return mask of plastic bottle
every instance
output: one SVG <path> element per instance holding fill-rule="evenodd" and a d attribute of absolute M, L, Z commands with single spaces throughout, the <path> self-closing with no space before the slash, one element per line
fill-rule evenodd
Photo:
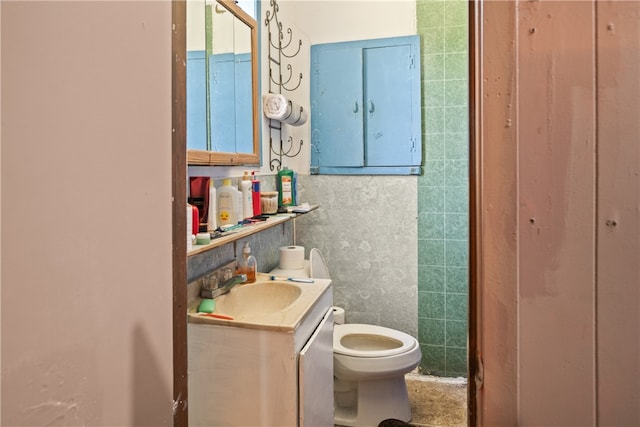
<path fill-rule="evenodd" d="M 187 219 L 186 224 L 187 249 L 187 251 L 193 250 L 193 227 L 192 223 L 193 219 L 193 210 L 191 205 L 187 203 L 186 208 L 186 215 Z"/>
<path fill-rule="evenodd" d="M 235 224 L 238 222 L 237 213 L 237 206 L 238 190 L 231 185 L 231 179 L 228 178 L 223 180 L 223 184 L 217 191 L 218 225 L 223 226 L 221 225 Z"/>
<path fill-rule="evenodd" d="M 216 230 L 218 226 L 217 225 L 218 210 L 217 209 L 217 199 L 216 188 L 214 184 L 214 180 L 210 178 L 209 195 L 208 207 L 207 226 L 207 231 L 211 232 Z"/>
<path fill-rule="evenodd" d="M 278 206 L 296 206 L 293 181 L 294 171 L 285 167 L 278 172 L 277 183 L 279 195 L 278 196 Z"/>
<path fill-rule="evenodd" d="M 242 195 L 241 191 L 237 188 L 233 187 L 236 192 L 236 222 L 244 220 L 243 219 L 243 202 Z"/>
<path fill-rule="evenodd" d="M 237 271 L 241 274 L 246 274 L 248 280 L 243 283 L 252 283 L 256 281 L 257 267 L 257 262 L 255 257 L 251 254 L 251 250 L 247 241 L 243 247 L 242 254 L 243 252 L 243 258 Z"/>
<path fill-rule="evenodd" d="M 192 209 L 192 235 L 196 236 L 199 232 L 200 220 L 199 210 L 197 206 L 193 205 L 191 205 Z"/>
<path fill-rule="evenodd" d="M 252 187 L 251 177 L 246 170 L 240 182 L 240 188 L 242 196 L 243 215 L 242 216 L 243 219 L 252 218 L 254 214 L 253 213 Z"/>
<path fill-rule="evenodd" d="M 255 171 L 252 171 L 252 181 L 251 179 L 252 187 L 252 195 L 253 215 L 258 216 L 262 214 L 261 209 L 260 183 L 259 179 L 255 175 Z"/>

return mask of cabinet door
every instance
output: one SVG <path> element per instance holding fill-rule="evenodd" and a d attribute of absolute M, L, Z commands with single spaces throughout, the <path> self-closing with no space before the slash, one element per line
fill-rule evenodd
<path fill-rule="evenodd" d="M 299 357 L 299 371 L 298 375 L 299 381 L 298 387 L 299 391 L 299 426 L 315 427 L 320 426 L 332 426 L 334 417 L 333 378 L 333 310 L 331 306 L 317 328 L 301 351 Z"/>
<path fill-rule="evenodd" d="M 187 103 L 186 107 L 187 135 L 187 149 L 207 150 L 206 117 L 206 78 L 205 55 L 205 51 L 188 51 L 187 56 L 186 79 L 186 91 Z"/>
<path fill-rule="evenodd" d="M 366 74 L 364 81 L 365 91 L 365 128 L 366 166 L 397 166 L 420 165 L 422 158 L 417 156 L 416 143 L 420 135 L 420 117 L 413 116 L 420 113 L 420 81 L 413 71 L 415 56 L 409 43 L 364 49 L 364 67 Z"/>
<path fill-rule="evenodd" d="M 210 95 L 209 99 L 210 109 L 209 113 L 211 130 L 211 151 L 220 152 L 235 152 L 236 122 L 235 105 L 234 101 L 235 97 L 235 65 L 233 52 L 226 54 L 217 54 L 209 56 L 209 79 Z"/>
<path fill-rule="evenodd" d="M 250 53 L 235 55 L 235 77 L 234 81 L 235 87 L 235 119 L 236 129 L 235 146 L 234 151 L 244 153 L 253 152 L 253 135 L 252 116 L 253 112 L 252 103 L 252 67 Z"/>
<path fill-rule="evenodd" d="M 312 49 L 313 84 L 311 88 L 312 134 L 313 154 L 317 155 L 317 164 L 324 166 L 352 167 L 364 165 L 363 120 L 362 49 L 342 44 L 332 44 Z"/>

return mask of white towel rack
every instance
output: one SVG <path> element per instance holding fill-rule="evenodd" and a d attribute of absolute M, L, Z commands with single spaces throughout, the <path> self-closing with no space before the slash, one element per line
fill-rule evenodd
<path fill-rule="evenodd" d="M 283 24 L 278 19 L 279 6 L 276 0 L 270 0 L 270 9 L 266 13 L 265 24 L 268 30 L 269 87 L 269 93 L 276 93 L 281 94 L 285 91 L 293 93 L 300 85 L 304 74 L 299 73 L 297 80 L 293 79 L 293 68 L 287 61 L 298 55 L 302 46 L 302 40 L 298 39 L 297 50 L 292 46 L 293 34 L 291 28 L 287 28 L 288 40 L 284 42 Z M 303 140 L 299 140 L 299 144 L 294 143 L 292 136 L 288 136 L 286 145 L 283 141 L 283 127 L 281 121 L 269 119 L 269 160 L 270 170 L 281 170 L 283 157 L 293 158 L 299 154 L 303 144 Z M 288 76 L 283 79 L 283 65 L 288 72 Z M 278 140 L 274 142 L 274 137 Z"/>

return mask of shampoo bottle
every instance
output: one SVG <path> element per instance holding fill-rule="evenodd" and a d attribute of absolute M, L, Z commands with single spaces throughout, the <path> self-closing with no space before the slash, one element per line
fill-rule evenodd
<path fill-rule="evenodd" d="M 255 175 L 255 171 L 252 171 L 252 178 L 251 182 L 252 186 L 252 198 L 253 216 L 258 216 L 262 214 L 261 210 L 260 187 L 260 182 Z"/>
<path fill-rule="evenodd" d="M 252 186 L 251 178 L 248 172 L 245 171 L 243 176 L 240 182 L 240 188 L 242 196 L 243 215 L 242 216 L 243 219 L 251 218 L 254 216 L 253 211 Z"/>
<path fill-rule="evenodd" d="M 294 171 L 285 167 L 278 172 L 277 180 L 278 192 L 278 207 L 287 206 L 295 206 L 294 191 L 294 186 L 293 179 Z"/>
<path fill-rule="evenodd" d="M 213 178 L 210 179 L 209 194 L 208 208 L 207 223 L 207 231 L 210 232 L 217 230 L 217 219 L 218 215 L 217 204 L 217 198 L 216 189 Z"/>
<path fill-rule="evenodd" d="M 251 250 L 247 241 L 244 245 L 242 252 L 243 252 L 243 258 L 239 267 L 237 271 L 241 274 L 246 274 L 248 280 L 244 283 L 252 283 L 256 281 L 257 267 L 257 262 L 255 258 L 251 253 Z"/>
<path fill-rule="evenodd" d="M 223 184 L 217 191 L 218 224 L 221 226 L 223 225 L 236 224 L 238 220 L 236 211 L 237 207 L 238 190 L 231 185 L 231 179 L 223 179 Z"/>

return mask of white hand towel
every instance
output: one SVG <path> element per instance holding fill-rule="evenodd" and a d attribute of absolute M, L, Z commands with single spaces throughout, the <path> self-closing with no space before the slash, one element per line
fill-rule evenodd
<path fill-rule="evenodd" d="M 295 126 L 299 126 L 305 123 L 307 119 L 307 113 L 300 105 L 288 99 L 284 96 L 280 94 L 268 94 L 263 96 L 263 108 L 265 116 L 271 119 L 277 120 Z"/>

